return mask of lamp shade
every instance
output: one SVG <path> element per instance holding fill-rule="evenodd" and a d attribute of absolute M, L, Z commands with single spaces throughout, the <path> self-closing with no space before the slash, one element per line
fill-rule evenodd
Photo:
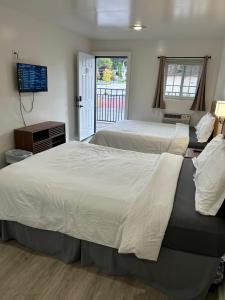
<path fill-rule="evenodd" d="M 217 117 L 225 117 L 225 101 L 216 101 L 215 114 Z"/>

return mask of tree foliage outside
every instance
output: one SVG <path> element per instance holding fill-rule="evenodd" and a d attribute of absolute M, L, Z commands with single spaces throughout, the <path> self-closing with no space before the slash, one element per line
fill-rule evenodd
<path fill-rule="evenodd" d="M 101 76 L 98 69 L 96 71 L 96 76 L 98 82 L 101 78 Z"/>
<path fill-rule="evenodd" d="M 127 67 L 127 58 L 123 57 L 98 57 L 96 63 L 97 68 L 96 73 L 97 82 L 98 81 L 102 81 L 108 83 L 111 81 L 116 82 L 124 82 L 126 81 Z"/>
<path fill-rule="evenodd" d="M 108 83 L 109 82 L 112 80 L 112 71 L 109 69 L 105 69 L 103 73 L 103 79 L 102 77 L 103 81 L 104 81 Z"/>
<path fill-rule="evenodd" d="M 97 68 L 98 68 L 105 65 L 105 67 L 106 65 L 108 69 L 112 69 L 113 63 L 112 58 L 111 58 L 99 57 L 101 58 L 97 58 Z"/>
<path fill-rule="evenodd" d="M 119 78 L 122 78 L 122 71 L 123 63 L 120 61 L 118 61 L 118 74 Z"/>

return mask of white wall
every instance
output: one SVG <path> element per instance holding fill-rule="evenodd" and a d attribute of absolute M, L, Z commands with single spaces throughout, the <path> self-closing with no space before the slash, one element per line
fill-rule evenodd
<path fill-rule="evenodd" d="M 89 50 L 89 41 L 79 36 L 61 29 L 8 9 L 0 5 L 0 125 L 0 167 L 4 165 L 4 151 L 14 147 L 13 129 L 24 126 L 20 114 L 18 93 L 16 89 L 15 58 L 12 54 L 12 49 L 19 50 L 24 62 L 45 65 L 48 67 L 48 87 L 49 91 L 46 93 L 39 93 L 35 95 L 36 100 L 34 106 L 34 111 L 29 114 L 25 114 L 25 118 L 28 124 L 49 120 L 66 122 L 68 138 L 73 140 L 75 135 L 74 112 L 75 76 L 75 56 L 78 50 Z M 25 104 L 29 107 L 31 95 L 23 96 Z"/>
<path fill-rule="evenodd" d="M 20 114 L 18 93 L 16 89 L 15 58 L 12 54 L 12 50 L 19 50 L 23 62 L 46 65 L 48 66 L 48 79 L 49 91 L 45 93 L 37 93 L 33 112 L 25 115 L 26 123 L 31 124 L 47 120 L 53 120 L 66 122 L 68 139 L 73 139 L 75 135 L 75 123 L 74 100 L 76 80 L 75 75 L 75 57 L 78 50 L 89 51 L 126 51 L 131 52 L 131 74 L 129 108 L 129 118 L 134 119 L 159 121 L 162 113 L 151 108 L 154 94 L 158 68 L 157 56 L 163 54 L 169 56 L 193 56 L 212 55 L 212 59 L 209 64 L 207 87 L 207 103 L 214 99 L 215 91 L 222 91 L 225 73 L 216 86 L 223 45 L 223 40 L 196 40 L 146 41 L 100 41 L 94 40 L 90 41 L 76 34 L 71 33 L 62 29 L 11 10 L 1 5 L 0 10 L 0 122 L 0 168 L 4 163 L 4 151 L 14 147 L 13 129 L 24 126 Z M 167 101 L 167 110 L 175 112 L 187 112 L 192 102 Z M 25 105 L 29 106 L 31 99 L 31 94 L 23 97 Z M 225 65 L 225 46 L 224 44 L 223 62 Z M 195 122 L 199 115 L 195 113 L 193 118 Z M 221 67 L 221 73 L 225 69 Z"/>
<path fill-rule="evenodd" d="M 161 112 L 158 110 L 152 110 L 152 105 L 155 89 L 158 70 L 158 63 L 157 56 L 159 55 L 174 56 L 198 56 L 211 55 L 212 57 L 208 67 L 207 87 L 206 96 L 208 110 L 210 107 L 210 103 L 214 98 L 218 74 L 223 41 L 221 40 L 184 40 L 150 41 L 96 41 L 92 41 L 92 51 L 131 51 L 131 75 L 129 101 L 129 108 L 128 115 L 129 119 L 133 119 L 158 121 L 161 120 Z M 166 103 L 167 111 L 174 112 L 192 113 L 189 109 L 191 105 L 191 100 L 184 101 L 168 100 Z M 201 115 L 201 113 L 194 113 L 192 118 L 193 124 L 197 121 Z"/>
<path fill-rule="evenodd" d="M 224 41 L 222 54 L 221 56 L 220 67 L 218 79 L 216 90 L 215 97 L 216 100 L 225 100 L 225 39 Z"/>

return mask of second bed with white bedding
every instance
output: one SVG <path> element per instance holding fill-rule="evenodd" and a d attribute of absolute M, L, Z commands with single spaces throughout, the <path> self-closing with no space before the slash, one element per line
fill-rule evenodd
<path fill-rule="evenodd" d="M 19 163 L 7 167 L 0 171 L 0 220 L 13 221 L 36 228 L 61 232 L 76 238 L 119 249 L 123 253 L 135 253 L 138 257 L 153 260 L 157 260 L 162 242 L 172 209 L 177 182 L 182 162 L 182 157 L 170 154 L 157 155 L 140 153 L 109 148 L 84 143 L 72 142 L 39 154 Z"/>
<path fill-rule="evenodd" d="M 156 122 L 148 122 L 129 120 L 124 120 L 126 121 L 121 121 L 111 126 L 105 128 L 97 132 L 93 138 L 91 139 L 90 143 L 117 148 L 120 149 L 129 150 L 147 153 L 151 153 L 160 154 L 164 152 L 167 152 L 175 154 L 183 155 L 188 147 L 189 141 L 189 126 L 185 124 L 177 123 L 176 125 L 172 124 L 168 124 Z"/>

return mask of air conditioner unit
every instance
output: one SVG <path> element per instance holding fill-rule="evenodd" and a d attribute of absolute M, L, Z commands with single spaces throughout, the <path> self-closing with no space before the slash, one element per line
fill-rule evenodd
<path fill-rule="evenodd" d="M 163 116 L 163 123 L 167 123 L 174 124 L 179 123 L 190 124 L 190 122 L 191 116 L 188 114 L 169 113 L 165 113 Z"/>

